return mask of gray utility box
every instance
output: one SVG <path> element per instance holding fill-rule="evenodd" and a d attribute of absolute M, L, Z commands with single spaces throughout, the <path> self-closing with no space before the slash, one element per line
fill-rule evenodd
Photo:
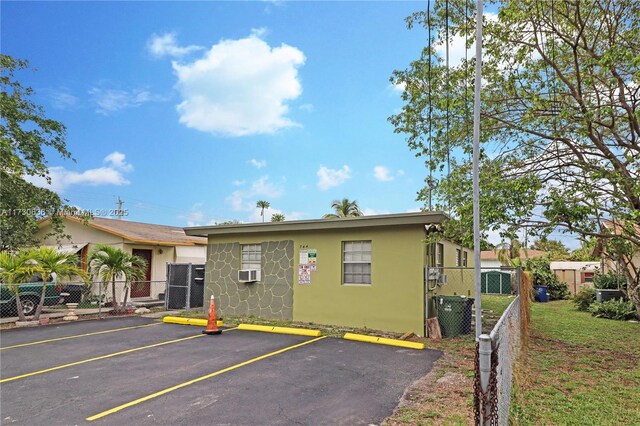
<path fill-rule="evenodd" d="M 608 300 L 617 299 L 621 298 L 626 299 L 626 295 L 623 291 L 616 289 L 598 289 L 596 292 L 596 302 L 603 302 Z"/>

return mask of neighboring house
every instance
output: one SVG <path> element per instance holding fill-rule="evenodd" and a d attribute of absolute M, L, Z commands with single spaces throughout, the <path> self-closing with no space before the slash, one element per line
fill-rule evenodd
<path fill-rule="evenodd" d="M 258 317 L 404 332 L 410 331 L 424 336 L 426 299 L 425 270 L 427 266 L 454 266 L 459 256 L 459 262 L 472 260 L 471 250 L 461 248 L 445 241 L 429 246 L 424 243 L 429 225 L 442 223 L 446 217 L 441 212 L 429 212 L 356 217 L 350 218 L 225 225 L 185 228 L 187 236 L 208 236 L 207 261 L 205 271 L 205 301 L 214 293 L 220 315 L 253 315 Z"/>
<path fill-rule="evenodd" d="M 600 268 L 600 262 L 566 261 L 552 261 L 550 264 L 550 268 L 554 273 L 558 280 L 567 284 L 571 294 L 575 294 L 580 291 L 583 287 L 593 287 L 593 278 L 595 274 Z"/>
<path fill-rule="evenodd" d="M 492 269 L 499 270 L 503 267 L 508 266 L 508 264 L 501 261 L 499 254 L 501 250 L 499 249 L 492 250 L 485 250 L 481 251 L 480 255 L 481 261 L 481 268 L 490 270 Z M 525 259 L 539 257 L 543 257 L 547 255 L 547 252 L 538 250 L 521 248 L 520 251 L 519 257 L 524 260 Z"/>
<path fill-rule="evenodd" d="M 592 253 L 593 257 L 598 257 L 602 259 L 602 268 L 603 272 L 614 271 L 621 274 L 626 267 L 624 263 L 628 262 L 629 264 L 628 272 L 631 274 L 631 278 L 634 279 L 640 274 L 640 248 L 630 257 L 623 260 L 618 253 L 611 253 L 607 252 L 607 248 L 604 241 L 600 240 Z M 622 231 L 621 227 L 608 220 L 602 222 L 603 229 L 604 227 L 613 234 L 621 235 Z M 636 235 L 640 236 L 640 225 L 634 225 Z"/>
<path fill-rule="evenodd" d="M 71 237 L 67 240 L 57 242 L 55 237 L 46 237 L 53 229 L 49 218 L 41 219 L 36 239 L 43 245 L 54 247 L 61 251 L 77 253 L 80 259 L 81 267 L 86 270 L 89 253 L 99 244 L 106 244 L 123 250 L 145 259 L 147 263 L 145 282 L 131 287 L 131 298 L 158 298 L 158 294 L 164 292 L 166 279 L 167 263 L 204 263 L 206 252 L 206 238 L 187 236 L 182 228 L 177 227 L 103 218 L 94 218 L 86 222 L 78 218 L 68 216 L 63 218 L 65 228 L 63 232 Z"/>

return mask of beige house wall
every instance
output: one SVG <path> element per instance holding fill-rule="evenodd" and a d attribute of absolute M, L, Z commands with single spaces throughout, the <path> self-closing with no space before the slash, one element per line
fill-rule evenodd
<path fill-rule="evenodd" d="M 43 238 L 51 229 L 50 225 L 46 225 L 35 234 L 41 245 L 72 244 L 82 245 L 87 244 L 88 253 L 92 252 L 99 244 L 105 244 L 129 253 L 136 249 L 150 250 L 152 254 L 150 298 L 158 298 L 158 293 L 165 293 L 167 263 L 204 263 L 206 255 L 206 246 L 178 246 L 184 256 L 178 258 L 176 246 L 143 244 L 133 243 L 125 238 L 117 236 L 107 232 L 96 229 L 84 224 L 69 220 L 65 220 L 65 233 L 71 237 L 58 242 L 55 237 Z M 118 284 L 117 289 L 117 298 L 122 301 L 122 284 Z M 98 284 L 93 284 L 92 291 L 97 295 L 100 290 Z M 110 300 L 111 297 L 110 284 L 106 291 Z"/>

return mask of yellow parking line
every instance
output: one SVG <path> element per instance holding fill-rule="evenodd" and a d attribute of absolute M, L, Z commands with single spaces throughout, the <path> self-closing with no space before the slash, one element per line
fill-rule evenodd
<path fill-rule="evenodd" d="M 109 358 L 134 352 L 179 342 L 206 336 L 203 334 L 198 334 L 198 335 L 162 342 L 150 345 L 130 349 L 114 353 L 88 359 L 66 364 L 16 376 L 11 377 L 0 380 L 0 383 L 8 382 L 41 374 L 66 368 L 91 362 Z M 223 330 L 224 332 L 234 330 L 235 328 Z"/>
<path fill-rule="evenodd" d="M 285 352 L 320 340 L 326 338 L 326 336 L 316 338 L 275 351 L 223 369 L 195 379 L 173 386 L 152 394 L 140 398 L 87 418 L 86 419 L 87 421 L 91 421 L 99 419 L 127 408 L 166 394 L 193 384 L 228 372 L 256 362 Z"/>
<path fill-rule="evenodd" d="M 122 328 L 106 330 L 102 331 L 62 337 L 20 344 L 0 348 L 0 351 L 3 350 L 34 345 L 52 342 L 83 337 L 89 336 L 109 333 L 132 329 L 139 328 L 154 326 L 162 324 L 158 322 L 159 323 L 145 324 L 147 325 L 131 326 Z"/>

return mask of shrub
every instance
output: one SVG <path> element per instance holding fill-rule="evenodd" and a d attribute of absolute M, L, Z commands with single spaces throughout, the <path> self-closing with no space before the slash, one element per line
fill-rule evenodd
<path fill-rule="evenodd" d="M 603 302 L 595 302 L 590 305 L 589 310 L 594 317 L 604 318 L 618 320 L 627 320 L 634 319 L 636 313 L 634 304 L 630 301 L 626 301 L 622 299 L 614 299 Z"/>
<path fill-rule="evenodd" d="M 594 303 L 596 299 L 596 290 L 591 287 L 583 287 L 574 297 L 574 303 L 576 306 L 577 310 L 582 311 L 589 311 L 590 305 Z"/>
<path fill-rule="evenodd" d="M 549 300 L 561 300 L 566 299 L 569 294 L 569 292 L 567 284 L 558 280 L 554 276 L 554 279 L 550 280 L 547 285 L 547 291 L 549 295 Z"/>
<path fill-rule="evenodd" d="M 550 268 L 550 261 L 546 258 L 533 258 L 525 260 L 525 269 L 530 270 L 533 274 L 534 286 L 547 286 L 547 290 L 550 300 L 558 300 L 565 299 L 569 293 L 567 284 L 559 281 Z"/>
<path fill-rule="evenodd" d="M 595 288 L 600 289 L 626 289 L 626 280 L 624 276 L 617 274 L 610 270 L 607 274 L 596 273 L 594 276 L 593 281 Z"/>

